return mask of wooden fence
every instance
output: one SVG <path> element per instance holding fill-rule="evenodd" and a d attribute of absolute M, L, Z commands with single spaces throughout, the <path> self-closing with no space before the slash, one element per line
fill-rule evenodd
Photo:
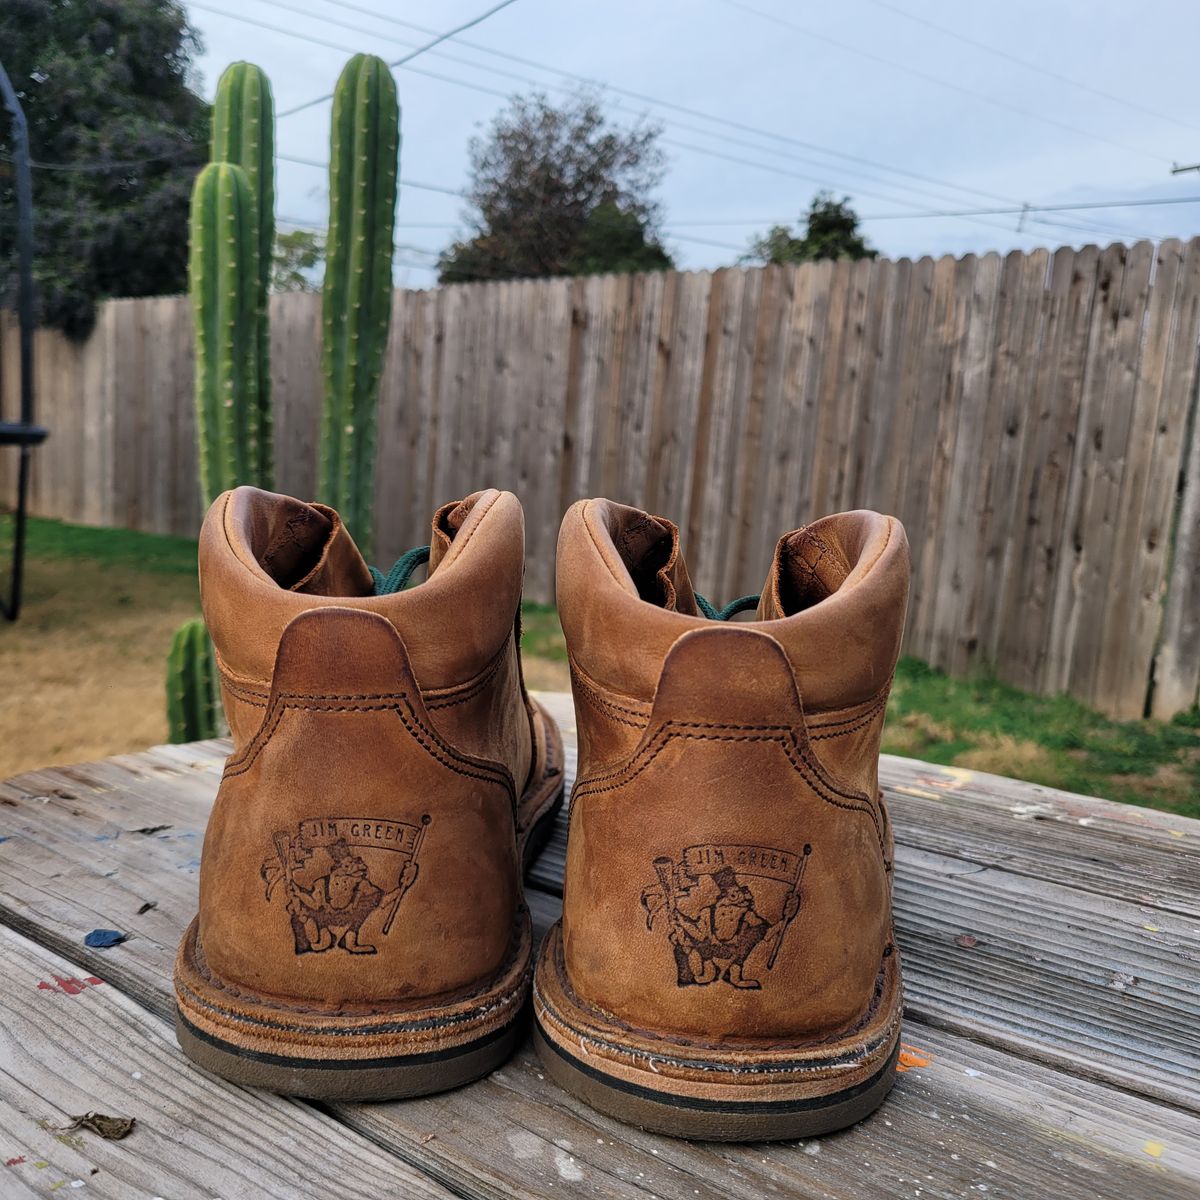
<path fill-rule="evenodd" d="M 552 601 L 554 548 L 561 511 L 578 496 L 608 495 L 678 520 L 698 587 L 720 600 L 761 587 L 776 536 L 821 514 L 864 505 L 900 515 L 913 547 L 913 588 L 905 650 L 959 675 L 990 663 L 1004 680 L 1041 693 L 1067 692 L 1114 715 L 1140 715 L 1152 690 L 1154 712 L 1164 716 L 1194 703 L 1200 678 L 1200 448 L 1195 411 L 1200 308 L 1200 241 L 976 256 L 464 285 L 396 295 L 380 413 L 376 524 L 380 562 L 427 538 L 428 516 L 438 504 L 489 484 L 514 489 L 525 503 L 528 538 L 527 596 Z M 47 331 L 37 337 L 39 418 L 52 432 L 35 461 L 33 511 L 90 523 L 192 535 L 198 527 L 190 317 L 184 297 L 105 303 L 92 338 L 79 346 Z M 320 395 L 318 297 L 286 294 L 271 302 L 278 488 L 307 498 L 314 492 Z M 0 403 L 15 405 L 15 329 L 0 330 Z"/>

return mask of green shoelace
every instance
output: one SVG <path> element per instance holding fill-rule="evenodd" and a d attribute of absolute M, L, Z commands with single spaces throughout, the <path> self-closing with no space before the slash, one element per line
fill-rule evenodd
<path fill-rule="evenodd" d="M 728 621 L 741 612 L 757 609 L 760 600 L 760 594 L 745 595 L 734 600 L 723 608 L 718 610 L 715 606 L 699 593 L 694 593 L 697 605 L 703 615 L 709 620 Z"/>
<path fill-rule="evenodd" d="M 418 567 L 428 563 L 430 556 L 430 545 L 411 549 L 398 559 L 386 575 L 373 565 L 368 568 L 373 578 L 376 595 L 388 595 L 402 591 L 407 587 L 412 575 Z"/>

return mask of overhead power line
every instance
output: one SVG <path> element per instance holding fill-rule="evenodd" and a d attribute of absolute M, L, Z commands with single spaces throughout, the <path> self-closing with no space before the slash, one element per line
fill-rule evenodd
<path fill-rule="evenodd" d="M 919 212 L 921 206 L 905 198 L 869 190 L 857 183 L 847 184 L 799 173 L 774 164 L 742 159 L 711 148 L 682 142 L 669 143 L 694 153 L 747 165 L 805 181 L 820 188 L 849 191 L 859 195 L 905 205 Z M 300 40 L 353 54 L 354 48 L 318 36 L 263 21 L 211 5 L 201 0 L 193 0 L 193 7 Z M 402 68 L 416 74 L 504 99 L 508 98 L 508 93 L 476 83 L 409 65 Z M 1001 225 L 974 216 L 961 218 L 972 223 L 1008 229 Z M 981 193 L 989 198 L 1015 204 L 1010 198 Z M 753 151 L 772 153 L 764 147 L 749 146 Z M 1117 230 L 1118 236 L 1131 237 L 1129 230 Z M 526 83 L 541 86 L 538 81 L 525 79 Z M 911 185 L 901 185 L 912 191 Z M 277 3 L 277 7 L 288 7 Z"/>
<path fill-rule="evenodd" d="M 1173 115 L 1150 108 L 1124 97 L 1119 96 L 1049 68 L 1022 58 L 1000 48 L 949 28 L 918 14 L 913 13 L 887 0 L 868 0 L 873 4 L 897 15 L 904 19 L 934 30 L 948 37 L 986 53 L 1090 94 L 1141 113 L 1195 132 L 1200 132 L 1200 126 L 1184 121 Z"/>
<path fill-rule="evenodd" d="M 453 41 L 458 45 L 542 71 L 588 86 L 599 87 L 656 106 L 789 146 L 796 146 L 847 162 L 866 165 L 872 169 L 929 183 L 936 187 L 970 194 L 1002 204 L 1017 205 L 1017 199 L 926 175 L 792 137 L 618 86 L 609 82 L 577 74 L 556 66 L 492 48 L 468 39 L 457 37 Z M 346 0 L 325 0 L 326 4 L 421 33 L 434 33 L 431 28 Z M 433 52 L 439 56 L 477 70 L 484 70 L 516 79 L 535 86 L 546 86 L 545 81 L 534 80 L 451 54 L 444 49 Z M 686 125 L 676 120 L 672 122 L 678 127 L 763 152 L 768 149 L 712 130 Z M 1131 230 L 1085 222 L 1064 227 L 1130 236 Z M 327 24 L 377 37 L 375 30 L 320 16 Z M 259 0 L 268 5 L 304 15 L 318 15 L 277 0 Z M 830 164 L 817 162 L 777 148 L 773 153 L 785 154 L 796 161 L 828 170 Z M 895 184 L 908 191 L 935 199 L 943 198 L 911 184 Z M 837 189 L 861 192 L 861 184 L 836 184 Z M 855 167 L 841 168 L 863 174 Z M 978 224 L 992 224 L 969 218 Z"/>
<path fill-rule="evenodd" d="M 740 0 L 721 0 L 728 6 L 798 33 L 807 38 L 822 42 L 880 64 L 1026 118 L 1056 127 L 1078 136 L 1082 136 L 1161 163 L 1167 160 L 1140 147 L 1124 143 L 1056 119 L 1046 114 L 1029 110 L 949 80 L 938 77 L 904 63 L 878 55 L 862 47 L 801 25 L 775 13 L 757 8 Z"/>
<path fill-rule="evenodd" d="M 401 177 L 398 182 L 399 187 L 434 192 L 459 197 L 465 197 L 463 190 L 408 179 Z M 280 153 L 275 156 L 278 160 L 323 170 L 328 170 L 328 162 Z"/>
<path fill-rule="evenodd" d="M 905 212 L 874 215 L 859 217 L 864 220 L 905 219 L 916 217 L 943 217 L 973 215 L 1016 215 L 1022 213 L 1067 212 L 1091 210 L 1189 204 L 1200 204 L 1200 196 L 1193 195 L 1181 197 L 1160 197 L 1137 200 L 1115 200 L 1055 205 L 1027 205 L 1004 208 L 930 211 L 917 213 Z"/>
<path fill-rule="evenodd" d="M 446 40 L 483 22 L 495 14 L 513 4 L 516 0 L 502 0 L 486 11 L 450 30 L 439 34 L 427 43 L 415 49 L 407 55 L 389 63 L 392 68 L 403 66 Z M 334 93 L 330 92 L 278 113 L 280 119 L 284 118 L 331 99 Z"/>

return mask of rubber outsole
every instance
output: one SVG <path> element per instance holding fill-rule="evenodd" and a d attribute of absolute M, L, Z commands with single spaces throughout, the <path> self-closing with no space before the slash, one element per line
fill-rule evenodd
<path fill-rule="evenodd" d="M 576 1057 L 545 1036 L 540 1026 L 534 1025 L 534 1042 L 547 1073 L 554 1082 L 602 1113 L 654 1133 L 694 1140 L 747 1142 L 812 1138 L 840 1130 L 865 1118 L 881 1105 L 894 1084 L 899 1047 L 898 1042 L 884 1066 L 865 1082 L 831 1095 L 792 1101 L 721 1101 L 682 1096 L 630 1083 L 605 1073 Z"/>
<path fill-rule="evenodd" d="M 333 1065 L 314 1060 L 243 1050 L 194 1027 L 177 1007 L 176 1032 L 180 1046 L 193 1062 L 231 1082 L 296 1097 L 330 1100 L 377 1101 L 419 1096 L 452 1089 L 476 1080 L 501 1066 L 513 1053 L 523 1033 L 525 1023 L 520 1017 L 501 1029 L 468 1044 L 443 1051 L 375 1059 L 339 1060 Z"/>

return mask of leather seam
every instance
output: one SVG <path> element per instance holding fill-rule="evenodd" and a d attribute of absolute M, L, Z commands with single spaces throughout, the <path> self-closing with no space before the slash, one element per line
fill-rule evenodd
<path fill-rule="evenodd" d="M 435 734 L 424 726 L 416 716 L 405 692 L 348 695 L 336 694 L 318 695 L 281 693 L 272 702 L 273 711 L 269 728 L 259 733 L 248 747 L 244 758 L 227 766 L 222 779 L 232 778 L 247 772 L 269 742 L 289 709 L 332 712 L 395 711 L 405 729 L 425 752 L 454 773 L 503 787 L 509 794 L 515 808 L 516 803 L 515 788 L 508 773 L 498 766 L 492 775 L 474 764 L 459 765 L 462 761 L 451 749 L 440 746 Z M 402 701 L 412 717 L 412 723 L 405 717 L 396 701 Z M 349 701 L 340 704 L 335 701 Z"/>
<path fill-rule="evenodd" d="M 816 726 L 817 729 L 828 729 L 832 732 L 813 733 L 810 728 L 809 736 L 810 740 L 826 740 L 848 735 L 870 724 L 886 706 L 887 696 L 875 703 L 873 707 L 845 728 L 840 728 L 845 722 L 832 723 L 827 726 Z"/>
<path fill-rule="evenodd" d="M 573 658 L 569 662 L 573 681 L 586 698 L 612 719 L 635 728 L 644 729 L 649 722 L 649 714 L 625 707 L 605 697 L 588 680 Z M 636 720 L 625 719 L 628 717 L 637 718 Z"/>
<path fill-rule="evenodd" d="M 696 722 L 672 722 L 663 727 L 652 742 L 622 768 L 607 775 L 579 781 L 571 793 L 571 810 L 583 796 L 610 792 L 630 783 L 646 770 L 674 739 L 717 741 L 770 741 L 778 743 L 794 769 L 821 800 L 843 810 L 862 812 L 871 817 L 883 853 L 886 858 L 880 819 L 875 806 L 866 793 L 843 792 L 825 777 L 825 772 L 800 750 L 792 730 L 786 726 L 746 726 L 711 724 Z M 648 756 L 634 769 L 633 762 L 648 751 Z M 687 728 L 709 732 L 686 732 Z"/>

